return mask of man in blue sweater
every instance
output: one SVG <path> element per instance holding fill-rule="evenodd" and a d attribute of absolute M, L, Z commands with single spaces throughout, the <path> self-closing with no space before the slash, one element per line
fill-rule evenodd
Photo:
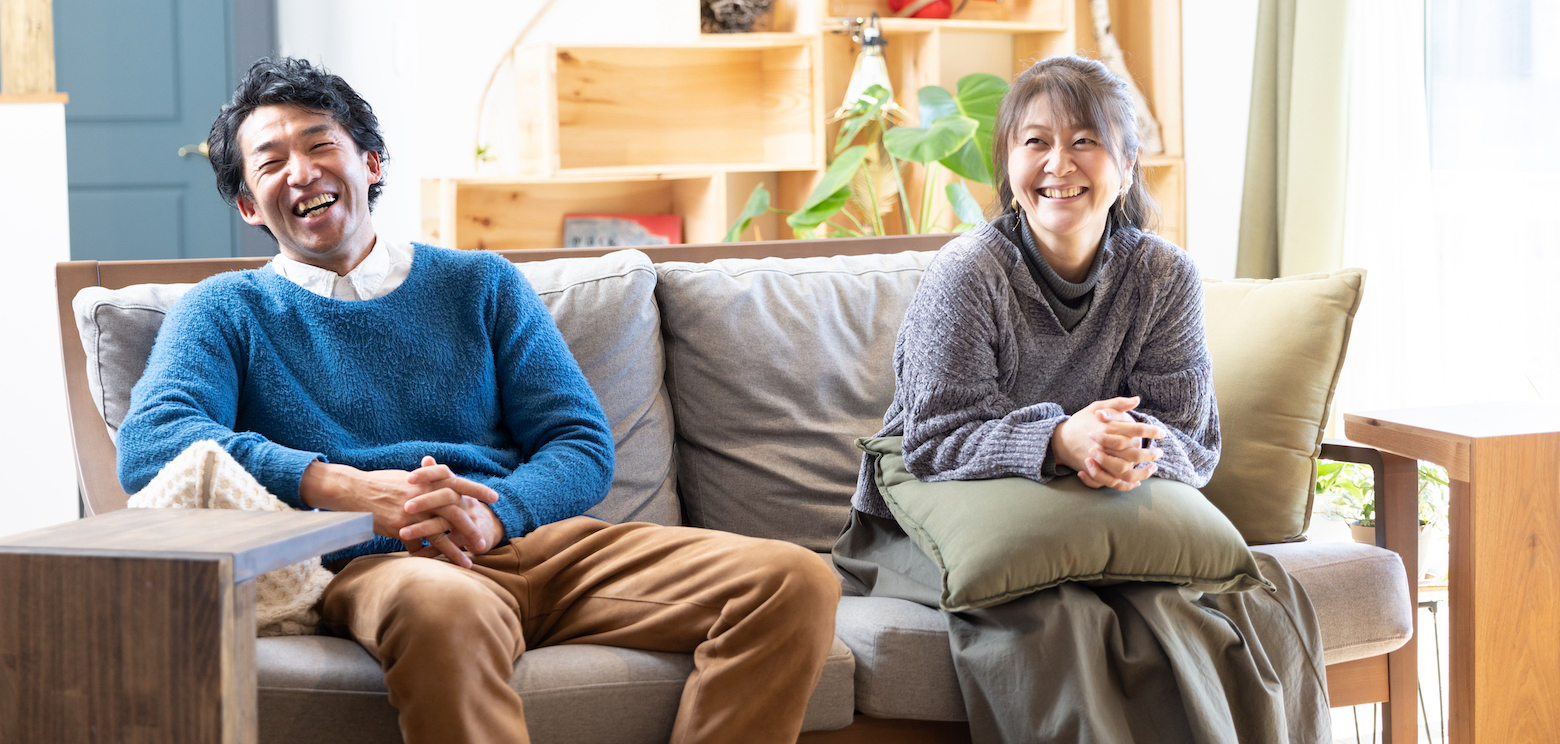
<path fill-rule="evenodd" d="M 821 559 L 799 546 L 696 529 L 607 523 L 581 515 L 605 496 L 611 481 L 615 448 L 605 416 L 542 302 L 509 262 L 495 255 L 397 243 L 377 238 L 369 211 L 383 186 L 384 143 L 370 107 L 342 80 L 301 60 L 257 61 L 212 126 L 210 158 L 224 199 L 278 240 L 280 255 L 264 268 L 215 276 L 194 287 L 167 316 L 118 438 L 120 478 L 128 492 L 136 491 L 194 441 L 214 439 L 274 495 L 296 507 L 372 513 L 376 539 L 326 558 L 338 570 L 319 607 L 325 628 L 360 643 L 380 660 L 406 742 L 526 742 L 521 699 L 507 684 L 515 661 L 526 648 L 569 642 L 693 652 L 696 667 L 683 690 L 673 742 L 793 742 L 832 639 L 838 583 Z"/>

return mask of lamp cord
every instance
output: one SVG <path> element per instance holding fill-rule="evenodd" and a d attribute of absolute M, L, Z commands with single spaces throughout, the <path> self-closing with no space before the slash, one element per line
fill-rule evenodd
<path fill-rule="evenodd" d="M 475 129 L 474 142 L 472 152 L 476 153 L 476 148 L 481 146 L 482 140 L 483 123 L 486 100 L 496 79 L 506 60 L 510 58 L 511 54 L 553 4 L 557 0 L 545 0 L 517 35 L 509 48 L 494 67 L 479 99 Z"/>

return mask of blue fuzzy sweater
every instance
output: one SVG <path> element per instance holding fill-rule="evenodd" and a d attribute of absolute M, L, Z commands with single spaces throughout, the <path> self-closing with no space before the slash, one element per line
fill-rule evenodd
<path fill-rule="evenodd" d="M 366 469 L 415 469 L 427 454 L 460 475 L 489 485 L 501 495 L 493 509 L 511 539 L 539 526 L 582 514 L 607 493 L 613 470 L 613 440 L 602 409 L 539 297 L 509 261 L 492 254 L 418 246 L 408 279 L 389 295 L 366 301 L 340 301 L 315 295 L 267 268 L 217 275 L 193 287 L 166 317 L 118 437 L 120 481 L 129 493 L 142 490 L 163 466 L 196 440 L 215 439 L 271 493 L 300 509 L 299 485 L 305 468 L 316 459 Z M 377 535 L 373 540 L 328 556 L 327 560 L 405 549 L 399 541 Z"/>

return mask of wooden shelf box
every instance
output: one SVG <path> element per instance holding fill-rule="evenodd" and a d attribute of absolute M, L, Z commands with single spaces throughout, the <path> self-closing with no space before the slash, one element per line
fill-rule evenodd
<path fill-rule="evenodd" d="M 709 172 L 692 174 L 556 179 L 425 179 L 422 184 L 423 239 L 431 244 L 463 249 L 515 250 L 563 248 L 563 216 L 568 213 L 677 214 L 682 220 L 683 241 L 689 243 L 719 242 L 735 219 L 755 184 L 763 182 L 772 194 L 778 190 L 776 173 Z M 762 237 L 776 238 L 781 222 L 772 212 L 755 219 Z"/>
<path fill-rule="evenodd" d="M 1174 244 L 1185 247 L 1185 207 L 1186 169 L 1184 159 L 1177 157 L 1155 156 L 1145 156 L 1141 163 L 1150 194 L 1158 204 L 1160 211 L 1160 219 L 1156 232 Z"/>
<path fill-rule="evenodd" d="M 765 171 L 816 169 L 823 166 L 822 119 L 816 37 L 791 34 L 715 35 L 697 46 L 608 46 L 548 45 L 518 48 L 513 53 L 521 136 L 520 171 L 526 176 L 608 175 L 710 172 L 714 170 Z"/>

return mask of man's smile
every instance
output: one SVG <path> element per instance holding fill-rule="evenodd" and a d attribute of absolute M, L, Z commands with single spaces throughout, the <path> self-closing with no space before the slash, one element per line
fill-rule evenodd
<path fill-rule="evenodd" d="M 294 206 L 293 211 L 296 216 L 307 217 L 322 212 L 327 209 L 337 201 L 337 195 L 326 193 L 301 202 Z"/>

